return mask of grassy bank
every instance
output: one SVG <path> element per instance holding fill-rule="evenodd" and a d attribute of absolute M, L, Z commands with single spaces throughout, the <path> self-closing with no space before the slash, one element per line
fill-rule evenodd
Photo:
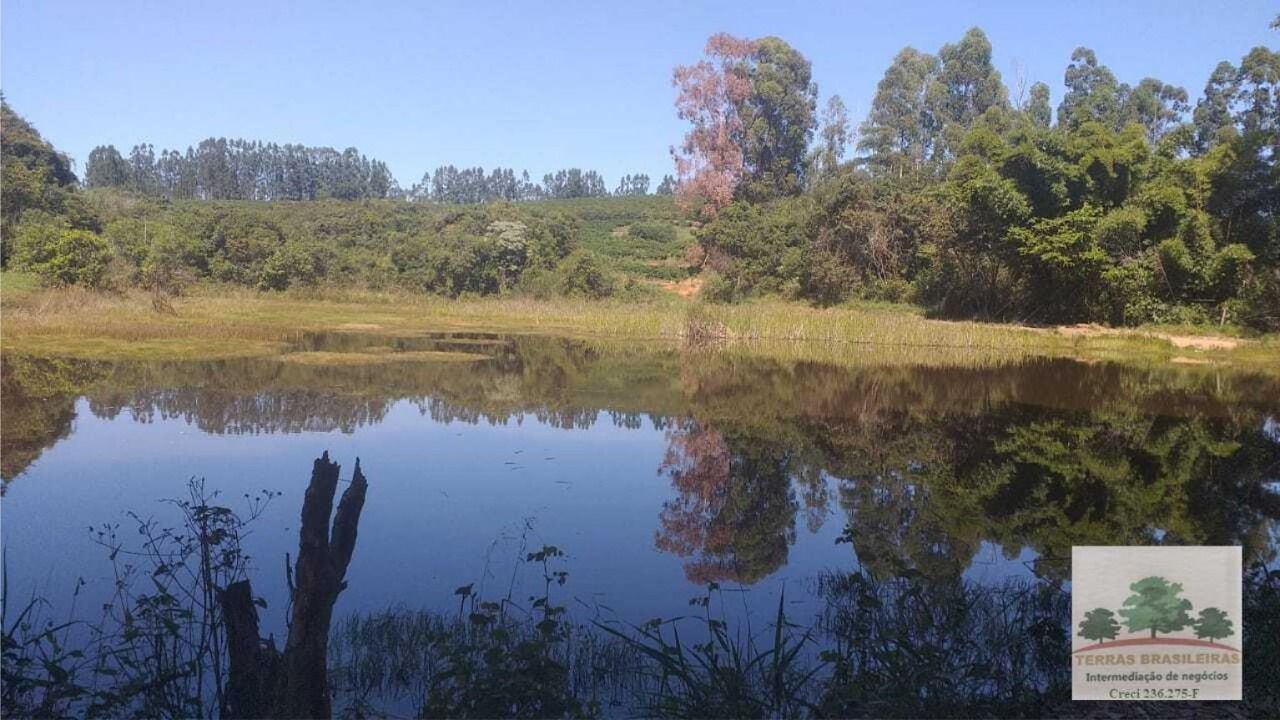
<path fill-rule="evenodd" d="M 224 286 L 200 286 L 172 302 L 172 312 L 158 311 L 144 293 L 111 294 L 74 289 L 41 289 L 26 276 L 7 273 L 0 280 L 1 341 L 4 349 L 33 354 L 101 358 L 169 359 L 259 356 L 280 353 L 301 331 L 357 331 L 392 335 L 434 331 L 482 331 L 550 334 L 708 344 L 754 353 L 827 361 L 866 355 L 911 356 L 924 364 L 961 353 L 1010 358 L 1039 355 L 1152 362 L 1209 363 L 1266 370 L 1280 366 L 1280 340 L 1195 336 L 1155 330 L 1115 331 L 1098 328 L 1030 328 L 1011 325 L 931 320 L 907 306 L 845 306 L 821 309 L 795 303 L 766 301 L 734 305 L 709 305 L 673 296 L 642 302 L 497 298 L 452 300 L 420 295 L 337 290 L 266 293 Z"/>

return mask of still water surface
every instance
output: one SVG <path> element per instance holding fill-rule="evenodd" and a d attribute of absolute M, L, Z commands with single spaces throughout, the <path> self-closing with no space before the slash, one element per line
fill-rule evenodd
<path fill-rule="evenodd" d="M 283 635 L 284 553 L 296 553 L 298 514 L 312 459 L 327 449 L 348 478 L 356 456 L 371 482 L 356 551 L 335 615 L 394 607 L 457 609 L 456 587 L 474 582 L 489 596 L 525 597 L 541 585 L 541 572 L 517 561 L 546 543 L 564 549 L 569 580 L 560 592 L 577 614 L 639 621 L 688 613 L 688 600 L 713 582 L 736 592 L 745 617 L 769 618 L 784 587 L 793 617 L 815 613 L 820 576 L 859 569 L 874 577 L 994 583 L 1013 577 L 1055 583 L 1069 578 L 1070 547 L 1082 544 L 1243 544 L 1248 562 L 1274 563 L 1280 514 L 1280 386 L 1272 379 L 1200 367 L 1146 368 L 1056 360 L 924 364 L 878 361 L 873 352 L 839 365 L 776 359 L 732 350 L 687 350 L 529 336 L 437 335 L 392 338 L 345 333 L 306 336 L 300 350 L 347 353 L 419 353 L 413 360 L 339 365 L 261 359 L 195 363 L 115 363 L 6 357 L 3 381 L 3 533 L 10 590 L 68 603 L 80 577 L 87 581 L 76 602 L 87 608 L 110 592 L 112 566 L 90 530 L 109 522 L 131 532 L 130 511 L 168 521 L 189 477 L 202 477 L 231 507 L 261 489 L 282 493 L 253 524 L 249 539 L 255 590 L 266 598 L 265 629 Z M 478 358 L 424 359 L 421 351 L 465 352 Z"/>

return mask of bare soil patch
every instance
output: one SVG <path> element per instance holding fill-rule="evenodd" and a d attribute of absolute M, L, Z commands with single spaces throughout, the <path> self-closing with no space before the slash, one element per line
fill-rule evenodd
<path fill-rule="evenodd" d="M 697 294 L 702 289 L 703 281 L 701 277 L 691 277 L 686 279 L 678 281 L 669 281 L 662 283 L 661 288 L 667 292 L 671 292 L 685 298 L 691 297 Z"/>
<path fill-rule="evenodd" d="M 1071 326 L 1061 326 L 1057 328 L 1057 333 L 1070 337 L 1086 337 L 1116 335 L 1138 335 L 1163 339 L 1180 349 L 1209 350 L 1231 350 L 1240 346 L 1243 341 L 1236 339 L 1216 336 L 1186 335 L 1174 335 L 1169 333 L 1133 331 L 1105 327 L 1093 324 L 1080 324 Z"/>

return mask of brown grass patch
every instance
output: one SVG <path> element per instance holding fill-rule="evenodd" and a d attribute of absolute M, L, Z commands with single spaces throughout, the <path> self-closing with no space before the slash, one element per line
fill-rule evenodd
<path fill-rule="evenodd" d="M 382 325 L 374 323 L 349 322 L 337 325 L 334 329 L 340 331 L 372 331 L 382 329 Z"/>
<path fill-rule="evenodd" d="M 680 281 L 668 281 L 661 284 L 661 288 L 666 291 L 673 293 L 683 298 L 689 298 L 698 294 L 703 286 L 703 278 L 694 276 Z"/>
<path fill-rule="evenodd" d="M 1229 338 L 1206 336 L 1193 336 L 1159 335 L 1170 341 L 1177 348 L 1189 348 L 1201 350 L 1231 350 L 1237 348 L 1242 341 Z"/>

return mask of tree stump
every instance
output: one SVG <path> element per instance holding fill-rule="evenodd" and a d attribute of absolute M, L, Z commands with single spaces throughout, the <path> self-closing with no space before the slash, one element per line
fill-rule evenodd
<path fill-rule="evenodd" d="M 312 476 L 304 497 L 288 636 L 283 653 L 261 638 L 250 582 L 246 580 L 232 584 L 220 596 L 228 643 L 229 675 L 222 715 L 226 718 L 329 718 L 331 713 L 326 661 L 333 607 L 340 592 L 346 587 L 344 576 L 354 551 L 359 520 L 368 488 L 357 458 L 351 484 L 342 495 L 330 529 L 330 521 L 340 468 L 325 452 L 314 464 Z"/>

